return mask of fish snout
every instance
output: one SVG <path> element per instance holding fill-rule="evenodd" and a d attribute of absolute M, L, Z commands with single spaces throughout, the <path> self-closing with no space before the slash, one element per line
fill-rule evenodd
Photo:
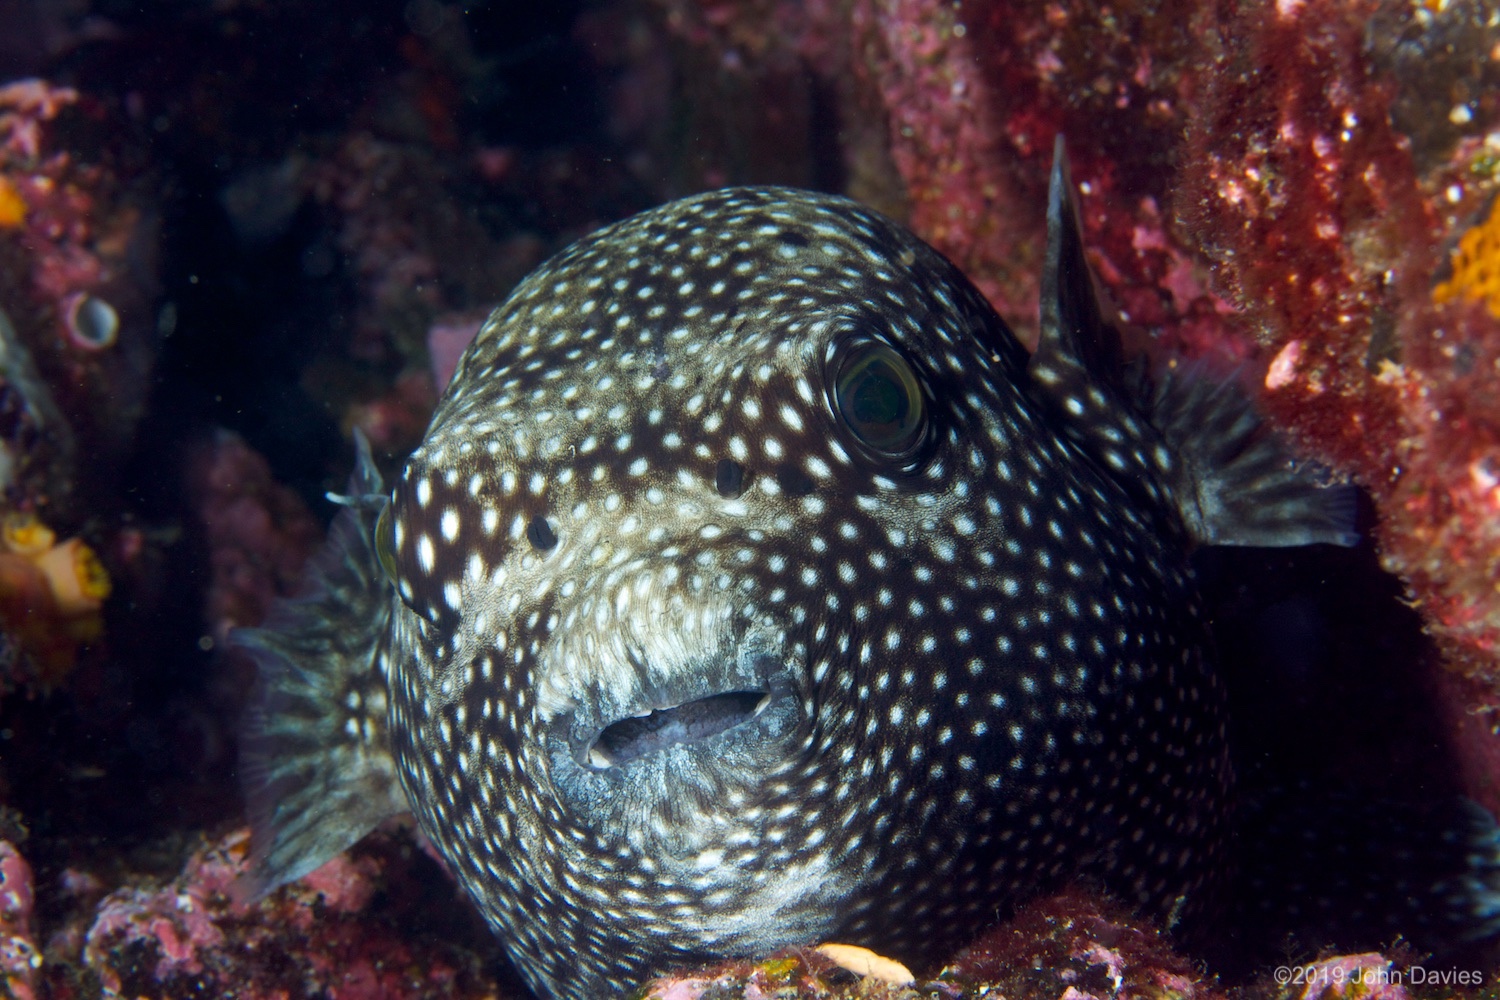
<path fill-rule="evenodd" d="M 691 648 L 663 642 L 655 650 L 631 649 L 621 662 L 593 662 L 590 679 L 550 721 L 545 732 L 552 779 L 563 800 L 602 827 L 647 812 L 675 813 L 685 799 L 727 811 L 754 797 L 753 790 L 780 772 L 795 758 L 810 728 L 809 713 L 791 665 L 775 650 L 744 639 L 735 645 Z M 609 643 L 595 644 L 596 655 L 608 656 Z M 665 646 L 678 654 L 666 660 L 659 656 Z"/>

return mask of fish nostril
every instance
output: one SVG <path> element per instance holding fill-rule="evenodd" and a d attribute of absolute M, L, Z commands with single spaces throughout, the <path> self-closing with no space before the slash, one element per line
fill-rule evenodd
<path fill-rule="evenodd" d="M 746 473 L 745 467 L 740 463 L 731 459 L 720 459 L 716 466 L 715 484 L 717 492 L 726 499 L 737 499 L 743 492 L 745 487 Z"/>
<path fill-rule="evenodd" d="M 536 515 L 531 519 L 526 530 L 526 535 L 533 547 L 539 551 L 549 551 L 556 546 L 558 539 L 555 532 L 544 516 Z"/>

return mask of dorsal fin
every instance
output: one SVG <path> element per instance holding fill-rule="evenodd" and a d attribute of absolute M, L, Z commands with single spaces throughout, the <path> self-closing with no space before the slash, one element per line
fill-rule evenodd
<path fill-rule="evenodd" d="M 1094 277 L 1085 255 L 1080 217 L 1063 138 L 1059 135 L 1055 142 L 1047 210 L 1048 238 L 1041 289 L 1039 342 L 1027 368 L 1043 404 L 1066 437 L 1109 470 L 1121 487 L 1136 501 L 1129 508 L 1142 512 L 1158 510 L 1172 501 L 1164 489 L 1171 472 L 1171 459 L 1134 399 L 1142 387 L 1127 384 L 1120 333 L 1106 318 Z"/>
<path fill-rule="evenodd" d="M 1123 365 L 1120 337 L 1115 327 L 1104 319 L 1091 270 L 1086 259 L 1079 213 L 1063 137 L 1059 135 L 1054 142 L 1054 156 L 1049 185 L 1047 216 L 1048 238 L 1042 279 L 1039 344 L 1030 364 L 1033 376 L 1051 389 L 1066 391 L 1067 384 L 1081 378 L 1075 392 L 1082 391 L 1091 380 L 1103 380 L 1112 386 L 1117 385 Z"/>

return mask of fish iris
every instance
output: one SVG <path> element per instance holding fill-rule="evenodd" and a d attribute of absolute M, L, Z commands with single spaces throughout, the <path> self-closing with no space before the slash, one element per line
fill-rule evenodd
<path fill-rule="evenodd" d="M 840 417 L 862 443 L 879 452 L 895 455 L 909 450 L 920 438 L 925 416 L 920 385 L 909 365 L 893 350 L 885 345 L 872 343 L 859 346 L 842 367 L 837 382 L 835 395 Z"/>

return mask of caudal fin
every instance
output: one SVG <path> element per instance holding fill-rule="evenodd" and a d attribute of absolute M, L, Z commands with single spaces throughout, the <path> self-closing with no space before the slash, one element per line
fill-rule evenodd
<path fill-rule="evenodd" d="M 352 844 L 388 817 L 408 810 L 386 734 L 385 658 L 390 627 L 390 592 L 372 543 L 375 523 L 386 501 L 366 440 L 356 436 L 358 455 L 349 490 L 322 550 L 311 562 L 303 596 L 275 604 L 263 627 L 234 629 L 228 641 L 254 659 L 259 671 L 258 689 L 245 718 L 241 744 L 241 777 L 252 825 L 252 891 L 259 894 L 301 877 Z"/>

